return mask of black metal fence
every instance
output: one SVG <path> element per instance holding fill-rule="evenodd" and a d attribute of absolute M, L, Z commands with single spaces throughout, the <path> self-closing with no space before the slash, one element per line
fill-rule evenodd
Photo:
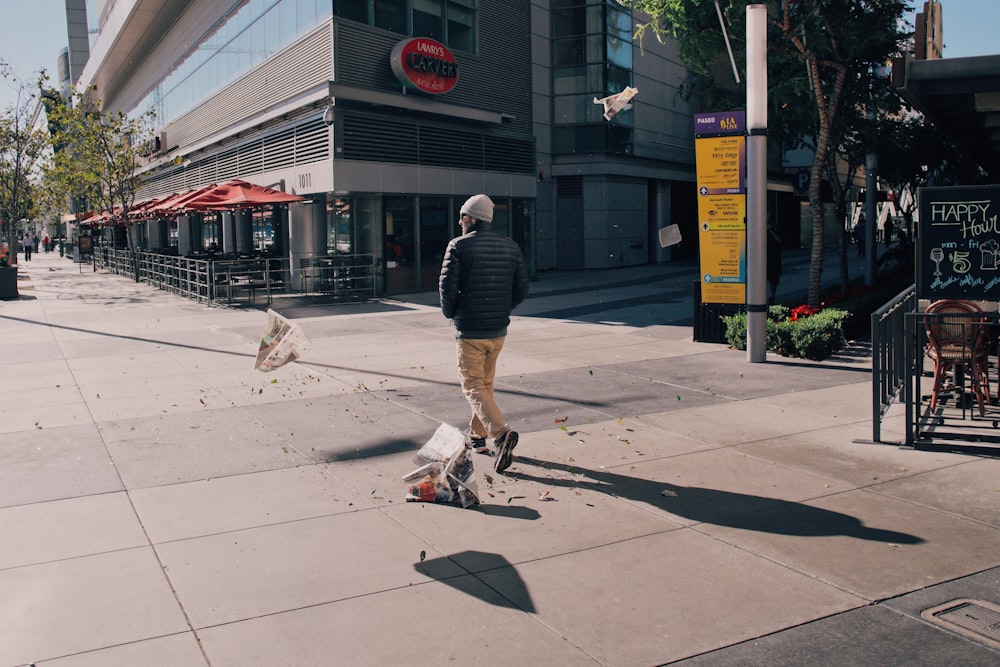
<path fill-rule="evenodd" d="M 906 354 L 906 334 L 904 317 L 905 313 L 914 312 L 917 304 L 915 286 L 912 285 L 871 314 L 872 362 L 873 429 L 873 441 L 881 442 L 881 420 L 894 402 L 898 399 L 900 392 L 913 375 L 913 359 Z"/>
<path fill-rule="evenodd" d="M 375 297 L 375 263 L 372 255 L 342 255 L 311 258 L 293 269 L 285 258 L 255 257 L 230 259 L 198 258 L 114 248 L 95 249 L 93 257 L 95 267 L 120 275 L 136 278 L 140 281 L 188 298 L 215 304 L 255 303 L 260 299 L 268 305 L 277 294 L 305 294 L 325 296 L 340 300 L 362 301 Z"/>

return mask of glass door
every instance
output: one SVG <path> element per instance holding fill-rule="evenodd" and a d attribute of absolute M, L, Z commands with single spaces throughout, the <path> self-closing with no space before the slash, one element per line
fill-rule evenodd
<path fill-rule="evenodd" d="M 410 197 L 384 197 L 384 213 L 386 284 L 386 293 L 396 293 L 415 290 L 415 240 L 414 199 Z"/>
<path fill-rule="evenodd" d="M 420 202 L 420 289 L 437 289 L 441 265 L 447 244 L 452 236 L 452 224 L 457 215 L 451 215 L 448 197 L 421 197 Z"/>

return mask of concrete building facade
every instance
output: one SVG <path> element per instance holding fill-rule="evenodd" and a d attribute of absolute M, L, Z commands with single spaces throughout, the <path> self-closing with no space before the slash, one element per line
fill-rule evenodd
<path fill-rule="evenodd" d="M 638 18 L 613 0 L 522 0 L 502 3 L 474 0 L 88 0 L 86 24 L 97 27 L 77 86 L 94 85 L 105 107 L 136 113 L 155 110 L 158 148 L 145 167 L 139 201 L 239 178 L 306 197 L 309 202 L 250 213 L 193 215 L 144 223 L 137 237 L 142 246 L 184 253 L 213 243 L 222 250 L 267 252 L 289 259 L 291 268 L 310 256 L 371 253 L 376 258 L 379 294 L 434 288 L 446 241 L 457 233 L 458 208 L 467 196 L 484 191 L 497 203 L 494 225 L 520 243 L 532 272 L 553 269 L 596 269 L 669 261 L 673 256 L 693 257 L 697 251 L 697 212 L 694 175 L 693 101 L 682 100 L 677 91 L 686 74 L 673 43 L 631 39 Z M 640 90 L 631 107 L 608 121 L 596 100 L 629 85 Z M 677 222 L 686 241 L 669 250 L 658 247 L 657 230 Z M 81 0 L 66 0 L 73 11 L 78 26 Z"/>

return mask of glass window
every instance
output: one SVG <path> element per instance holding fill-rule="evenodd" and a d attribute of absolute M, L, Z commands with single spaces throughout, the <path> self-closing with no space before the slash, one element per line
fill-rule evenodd
<path fill-rule="evenodd" d="M 631 41 L 632 33 L 632 23 L 630 14 L 610 6 L 607 9 L 607 30 L 609 34 L 624 40 Z"/>
<path fill-rule="evenodd" d="M 608 65 L 607 70 L 607 90 L 614 92 L 620 92 L 624 87 L 632 85 L 632 72 L 628 69 L 623 69 L 614 65 Z"/>
<path fill-rule="evenodd" d="M 270 209 L 253 211 L 252 216 L 253 249 L 258 252 L 268 252 L 274 247 L 274 228 L 273 211 Z"/>
<path fill-rule="evenodd" d="M 440 2 L 436 0 L 413 0 L 413 36 L 428 37 L 440 41 L 444 41 L 443 8 Z"/>
<path fill-rule="evenodd" d="M 476 52 L 476 0 L 378 0 L 335 0 L 333 14 L 339 18 L 357 21 L 402 34 L 437 39 L 456 51 Z"/>
<path fill-rule="evenodd" d="M 447 17 L 447 45 L 453 49 L 472 53 L 476 51 L 475 12 L 474 7 L 462 6 L 467 3 L 457 2 L 449 2 Z"/>
<path fill-rule="evenodd" d="M 363 23 L 370 23 L 369 12 L 370 0 L 335 0 L 334 12 L 338 17 Z"/>
<path fill-rule="evenodd" d="M 351 199 L 347 198 L 336 198 L 328 203 L 327 208 L 329 230 L 327 254 L 350 254 L 354 253 L 352 209 Z"/>
<path fill-rule="evenodd" d="M 202 225 L 202 249 L 214 251 L 221 248 L 221 237 L 220 233 L 221 227 L 219 220 L 219 214 L 215 213 L 211 214 L 205 214 Z"/>
<path fill-rule="evenodd" d="M 272 52 L 277 52 L 283 46 L 293 41 L 298 32 L 297 23 L 297 12 L 295 0 L 285 0 L 280 3 L 269 13 L 273 15 L 264 20 L 277 24 L 276 38 Z"/>
<path fill-rule="evenodd" d="M 553 12 L 552 19 L 552 33 L 553 37 L 561 37 L 578 35 L 582 35 L 588 32 L 586 19 L 587 13 L 586 8 L 577 6 L 564 9 Z"/>
<path fill-rule="evenodd" d="M 383 201 L 384 211 L 386 286 L 388 292 L 410 291 L 416 286 L 415 261 L 414 202 L 413 197 L 385 197 Z"/>
<path fill-rule="evenodd" d="M 300 33 L 313 27 L 317 23 L 319 7 L 317 7 L 316 0 L 297 0 L 296 16 L 297 30 Z"/>
<path fill-rule="evenodd" d="M 554 71 L 553 90 L 555 95 L 575 93 L 593 93 L 601 97 L 606 88 L 604 81 L 604 67 L 598 63 L 591 65 L 560 68 Z"/>
<path fill-rule="evenodd" d="M 603 105 L 593 104 L 593 94 L 558 96 L 553 99 L 554 124 L 572 124 L 603 121 Z"/>
<path fill-rule="evenodd" d="M 612 63 L 625 68 L 631 69 L 632 65 L 632 43 L 609 35 L 607 38 L 607 60 Z"/>
<path fill-rule="evenodd" d="M 408 34 L 408 26 L 407 5 L 406 0 L 374 0 L 374 26 L 402 34 Z"/>
<path fill-rule="evenodd" d="M 495 232 L 503 236 L 511 236 L 511 221 L 509 200 L 504 198 L 497 198 L 493 200 L 495 204 L 493 215 L 492 226 Z"/>
<path fill-rule="evenodd" d="M 537 273 L 534 261 L 534 245 L 535 231 L 534 218 L 535 202 L 531 199 L 513 199 L 511 210 L 511 238 L 516 241 L 521 249 L 529 276 L 533 276 Z"/>
<path fill-rule="evenodd" d="M 431 289 L 437 287 L 445 249 L 452 235 L 451 230 L 452 219 L 458 217 L 449 211 L 449 199 L 445 197 L 421 197 L 419 201 L 420 231 L 420 289 Z"/>

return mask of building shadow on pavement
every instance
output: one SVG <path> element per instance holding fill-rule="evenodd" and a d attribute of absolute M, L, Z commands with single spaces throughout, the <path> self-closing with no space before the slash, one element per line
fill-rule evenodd
<path fill-rule="evenodd" d="M 535 475 L 519 471 L 508 472 L 511 477 L 550 486 L 573 488 L 586 488 L 636 502 L 642 502 L 691 521 L 773 534 L 812 537 L 841 535 L 865 540 L 901 544 L 919 544 L 924 542 L 923 538 L 905 533 L 869 527 L 853 516 L 792 501 L 701 487 L 689 487 L 614 473 L 604 470 L 591 470 L 575 466 L 570 467 L 527 457 L 518 457 L 517 462 L 564 473 L 558 477 Z"/>

